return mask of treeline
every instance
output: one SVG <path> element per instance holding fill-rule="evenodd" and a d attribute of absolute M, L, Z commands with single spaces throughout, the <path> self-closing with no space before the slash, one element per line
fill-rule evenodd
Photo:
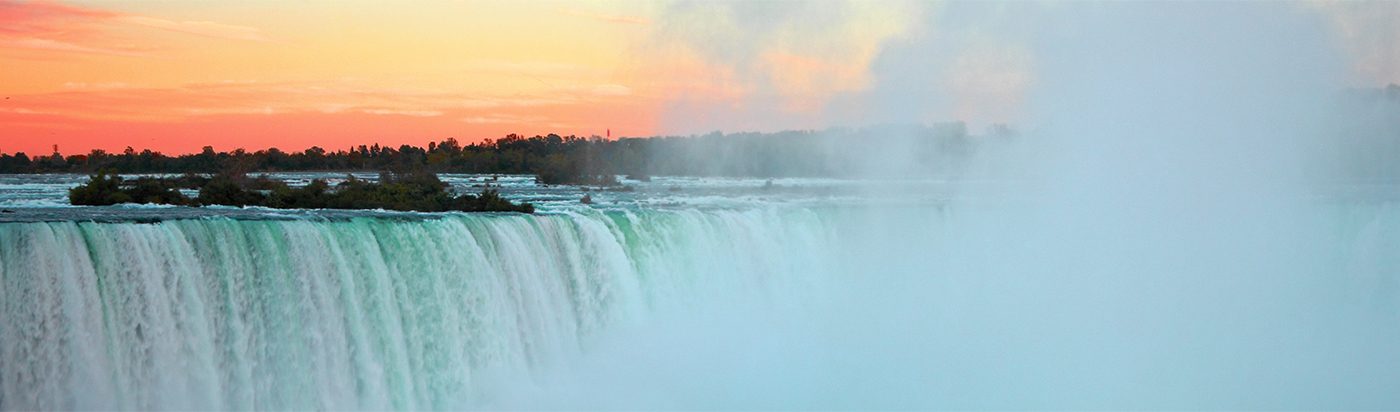
<path fill-rule="evenodd" d="M 223 173 L 208 177 L 191 174 L 170 178 L 143 177 L 129 180 L 107 172 L 99 172 L 86 183 L 69 190 L 70 203 L 75 205 L 102 206 L 129 203 L 160 204 L 187 206 L 257 206 L 286 209 L 374 209 L 429 212 L 457 211 L 474 212 L 511 212 L 534 213 L 534 206 L 528 203 L 517 204 L 501 197 L 495 190 L 487 188 L 477 195 L 452 195 L 447 184 L 431 172 L 381 173 L 378 182 L 370 182 L 349 176 L 346 181 L 333 186 L 323 179 L 315 179 L 303 187 L 292 187 L 284 182 L 264 176 L 253 178 L 238 173 Z M 197 197 L 186 196 L 180 189 L 197 190 Z"/>
<path fill-rule="evenodd" d="M 0 173 L 95 173 L 102 170 L 120 173 L 215 173 L 226 172 L 423 170 L 442 173 L 535 174 L 543 183 L 610 184 L 616 175 L 646 176 L 666 175 L 781 177 L 788 176 L 842 176 L 863 173 L 873 165 L 888 166 L 893 160 L 906 159 L 921 172 L 944 172 L 977 146 L 960 122 L 936 125 L 766 133 L 712 134 L 684 137 L 627 138 L 615 140 L 554 135 L 527 137 L 516 135 L 465 145 L 454 139 L 431 143 L 427 147 L 363 145 L 332 152 L 316 146 L 301 152 L 287 152 L 277 149 L 219 152 L 208 146 L 200 153 L 171 156 L 149 150 L 128 149 L 118 154 L 95 149 L 87 154 L 32 156 L 21 153 L 0 155 Z M 1005 129 L 995 129 L 991 135 L 1010 135 Z"/>

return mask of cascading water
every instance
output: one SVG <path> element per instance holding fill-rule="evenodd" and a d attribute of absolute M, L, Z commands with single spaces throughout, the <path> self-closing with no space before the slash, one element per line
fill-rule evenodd
<path fill-rule="evenodd" d="M 153 224 L 72 222 L 0 224 L 0 409 L 437 409 L 466 407 L 482 403 L 482 381 L 547 368 L 586 350 L 592 337 L 614 324 L 639 321 L 657 307 L 682 307 L 708 297 L 747 293 L 781 293 L 815 279 L 824 264 L 819 252 L 829 240 L 816 213 L 800 209 L 784 211 L 597 213 L 538 216 L 455 216 L 418 220 L 359 218 L 346 221 L 291 221 L 212 219 L 166 221 Z"/>
<path fill-rule="evenodd" d="M 1400 365 L 1395 259 L 1399 210 L 1389 203 L 1359 200 L 1298 201 L 1229 207 L 1113 208 L 1070 199 L 1009 199 L 953 200 L 941 205 L 752 205 L 748 207 L 573 211 L 539 215 L 456 215 L 270 220 L 219 217 L 145 222 L 0 222 L 0 409 L 736 409 L 1122 408 L 1136 405 L 1178 409 L 1306 407 L 1383 408 L 1400 404 L 1393 387 Z"/>
<path fill-rule="evenodd" d="M 749 2 L 700 2 L 663 6 L 628 36 L 665 55 L 640 58 L 642 94 L 610 97 L 642 103 L 637 119 L 665 134 L 728 129 L 758 130 L 954 120 L 1009 122 L 1023 133 L 970 134 L 926 152 L 919 137 L 796 141 L 787 155 L 730 156 L 750 149 L 742 141 L 657 152 L 621 150 L 659 168 L 783 176 L 844 171 L 840 179 L 733 180 L 661 176 L 628 182 L 628 191 L 536 184 L 532 176 L 458 175 L 448 179 L 459 194 L 498 187 L 506 197 L 539 205 L 542 215 L 420 215 L 362 211 L 69 206 L 65 192 L 84 176 L 0 176 L 0 409 L 244 410 L 467 409 L 1299 409 L 1400 410 L 1400 215 L 1393 84 L 1382 92 L 1341 91 L 1395 81 L 1393 2 L 1022 3 L 945 2 L 867 15 L 886 6 Z M 17 119 L 114 120 L 126 112 L 79 116 L 15 106 Z M 692 87 L 654 87 L 647 75 L 683 75 Z M 76 92 L 16 96 L 15 105 L 57 99 Z M 100 87 L 118 98 L 144 89 Z M 458 159 L 429 167 L 467 170 Z M 293 181 L 339 176 L 306 172 Z M 74 110 L 102 108 L 83 99 Z"/>

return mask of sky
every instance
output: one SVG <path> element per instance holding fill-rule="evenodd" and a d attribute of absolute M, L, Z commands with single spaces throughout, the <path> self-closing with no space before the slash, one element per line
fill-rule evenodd
<path fill-rule="evenodd" d="M 1017 122 L 1026 90 L 1035 86 L 1038 57 L 1011 25 L 959 24 L 966 5 L 925 2 L 701 2 L 585 1 L 581 2 L 389 1 L 0 1 L 0 152 L 49 153 L 55 144 L 65 153 L 132 148 L 177 153 L 198 151 L 201 147 L 300 150 L 316 145 L 333 151 L 360 144 L 419 145 L 451 137 L 468 143 L 513 133 L 631 136 L 818 128 L 890 122 L 966 121 L 976 125 Z M 1279 4 L 1326 16 L 1359 86 L 1400 82 L 1400 25 L 1400 7 L 1394 2 L 1311 2 Z M 1005 6 L 977 6 L 979 18 L 1006 14 Z M 907 61 L 905 55 L 946 57 Z M 888 97 L 913 93 L 937 98 Z"/>

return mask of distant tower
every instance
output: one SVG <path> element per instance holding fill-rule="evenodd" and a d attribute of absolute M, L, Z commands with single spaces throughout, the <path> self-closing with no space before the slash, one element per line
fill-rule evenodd
<path fill-rule="evenodd" d="M 609 140 L 611 136 L 610 132 L 610 128 L 609 128 L 607 129 L 606 130 L 606 135 Z"/>
<path fill-rule="evenodd" d="M 54 144 L 53 147 L 53 152 L 54 154 L 58 154 L 59 152 L 59 146 L 58 144 Z"/>

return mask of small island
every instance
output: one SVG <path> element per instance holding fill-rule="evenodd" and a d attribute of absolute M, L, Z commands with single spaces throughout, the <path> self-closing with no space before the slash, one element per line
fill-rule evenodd
<path fill-rule="evenodd" d="M 237 206 L 256 206 L 283 209 L 373 209 L 426 212 L 509 212 L 534 213 L 534 205 L 527 203 L 514 203 L 500 196 L 496 190 L 487 188 L 477 195 L 453 195 L 435 173 L 423 171 L 400 173 L 382 172 L 377 183 L 349 176 L 346 181 L 333 186 L 323 179 L 316 179 L 304 186 L 295 188 L 281 181 L 264 176 L 250 177 L 243 173 L 224 172 L 210 177 L 193 174 L 170 178 L 144 177 L 128 180 L 110 172 L 104 171 L 90 177 L 89 182 L 69 190 L 69 200 L 72 205 L 104 206 L 126 203 L 142 203 L 189 206 L 194 207 L 214 205 Z M 181 189 L 198 190 L 197 197 L 192 198 L 182 193 Z"/>

